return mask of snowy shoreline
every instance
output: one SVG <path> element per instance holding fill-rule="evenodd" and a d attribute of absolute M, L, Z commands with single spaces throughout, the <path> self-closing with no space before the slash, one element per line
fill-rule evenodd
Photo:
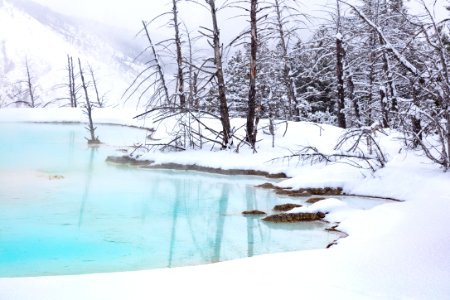
<path fill-rule="evenodd" d="M 284 154 L 282 147 L 293 147 L 298 143 L 324 144 L 329 143 L 329 132 L 333 136 L 341 132 L 331 126 L 326 126 L 322 138 L 317 140 L 314 125 L 301 123 L 290 126 L 291 136 L 281 141 L 280 148 L 273 150 L 262 141 L 260 153 L 245 152 L 238 154 L 230 152 L 187 151 L 175 154 L 151 153 L 142 155 L 142 159 L 149 159 L 159 163 L 174 163 L 195 164 L 218 168 L 260 169 L 264 171 L 284 171 L 290 178 L 278 183 L 279 187 L 297 189 L 304 187 L 342 187 L 346 193 L 372 195 L 401 199 L 407 201 L 384 204 L 368 210 L 354 212 L 335 200 L 323 203 L 330 212 L 326 220 L 340 223 L 338 229 L 350 234 L 335 246 L 329 249 L 274 254 L 207 265 L 170 269 L 163 269 L 118 273 L 28 278 L 0 278 L 0 299 L 147 299 L 153 295 L 166 300 L 178 297 L 205 299 L 256 298 L 269 299 L 299 295 L 315 299 L 448 299 L 450 288 L 448 281 L 450 277 L 450 236 L 448 232 L 450 209 L 449 174 L 443 172 L 423 158 L 412 153 L 399 152 L 397 147 L 399 142 L 386 137 L 384 142 L 391 157 L 386 167 L 373 173 L 340 164 L 299 167 L 295 164 L 283 161 L 267 164 L 272 159 Z M 0 110 L 0 122 L 25 122 L 82 121 L 85 116 L 73 109 L 18 110 Z M 96 110 L 98 121 L 128 125 L 153 127 L 140 121 L 132 119 L 133 113 L 116 110 Z"/>

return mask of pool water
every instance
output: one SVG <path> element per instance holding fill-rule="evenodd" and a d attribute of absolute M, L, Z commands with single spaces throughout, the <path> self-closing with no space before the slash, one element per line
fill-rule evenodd
<path fill-rule="evenodd" d="M 117 126 L 99 126 L 98 135 L 105 144 L 97 148 L 89 148 L 85 139 L 86 133 L 83 125 L 27 124 L 0 124 L 0 277 L 41 276 L 126 271 L 204 264 L 268 253 L 308 249 L 322 248 L 337 238 L 337 234 L 325 231 L 327 224 L 318 221 L 285 226 L 266 224 L 257 217 L 243 217 L 241 211 L 257 209 L 269 212 L 275 204 L 286 203 L 286 198 L 277 197 L 272 191 L 253 188 L 267 179 L 257 177 L 224 176 L 182 171 L 160 171 L 123 167 L 107 164 L 104 159 L 109 155 L 121 155 L 119 149 L 144 139 L 147 131 Z"/>

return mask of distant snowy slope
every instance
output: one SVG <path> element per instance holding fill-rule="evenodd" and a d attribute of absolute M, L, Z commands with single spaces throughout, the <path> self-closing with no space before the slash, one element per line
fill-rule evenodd
<path fill-rule="evenodd" d="M 140 68 L 134 60 L 142 46 L 134 39 L 133 34 L 90 21 L 77 19 L 58 14 L 45 7 L 28 0 L 0 0 L 0 105 L 10 102 L 22 87 L 17 83 L 26 79 L 26 73 L 25 62 L 28 61 L 31 74 L 37 88 L 36 94 L 40 96 L 42 105 L 55 99 L 68 97 L 67 89 L 62 86 L 68 83 L 67 60 L 67 55 L 73 56 L 75 63 L 78 56 L 82 61 L 87 73 L 88 62 L 94 70 L 101 94 L 105 94 L 110 105 L 114 105 L 120 102 L 120 97 Z M 54 105 L 61 105 L 68 102 L 62 99 Z"/>

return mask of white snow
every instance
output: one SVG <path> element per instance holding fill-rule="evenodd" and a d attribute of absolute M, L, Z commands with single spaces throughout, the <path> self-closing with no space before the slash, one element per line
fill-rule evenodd
<path fill-rule="evenodd" d="M 302 164 L 295 160 L 279 160 L 269 163 L 270 159 L 286 155 L 301 145 L 315 146 L 322 151 L 331 151 L 342 130 L 331 126 L 319 127 L 310 123 L 290 123 L 287 135 L 283 138 L 284 127 L 278 128 L 276 140 L 277 148 L 271 148 L 271 137 L 260 132 L 260 141 L 257 155 L 244 148 L 239 154 L 229 151 L 210 152 L 206 150 L 190 151 L 179 153 L 148 153 L 144 157 L 158 160 L 227 168 L 253 168 L 275 172 L 284 171 L 293 178 L 279 182 L 279 186 L 296 188 L 303 187 L 340 186 L 347 193 L 397 198 L 405 202 L 394 202 L 363 210 L 353 208 L 338 199 L 328 199 L 295 211 L 323 211 L 328 213 L 326 218 L 334 222 L 340 222 L 339 229 L 350 235 L 338 241 L 337 245 L 329 249 L 276 254 L 200 266 L 122 273 L 30 278 L 0 278 L 0 299 L 14 300 L 19 299 L 153 299 L 279 299 L 290 298 L 323 299 L 449 299 L 450 291 L 450 193 L 449 189 L 450 173 L 444 173 L 425 159 L 411 152 L 400 151 L 402 144 L 397 138 L 395 132 L 377 137 L 390 158 L 386 167 L 373 173 L 362 169 L 356 169 L 344 164 L 318 165 Z M 81 113 L 71 110 L 0 110 L 0 120 L 13 121 L 82 121 L 83 117 Z M 95 110 L 98 122 L 146 125 L 130 119 L 133 113 L 106 111 Z M 165 128 L 159 127 L 155 135 L 164 138 Z M 243 120 L 232 120 L 233 127 Z"/>

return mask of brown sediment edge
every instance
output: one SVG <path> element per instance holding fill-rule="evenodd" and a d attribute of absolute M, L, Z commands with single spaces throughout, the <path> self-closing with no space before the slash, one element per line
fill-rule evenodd
<path fill-rule="evenodd" d="M 388 197 L 377 196 L 369 195 L 364 195 L 345 193 L 342 188 L 338 187 L 339 188 L 332 188 L 328 187 L 322 188 L 302 188 L 298 189 L 284 188 L 278 187 L 271 183 L 264 183 L 255 187 L 266 189 L 270 189 L 274 190 L 276 194 L 281 195 L 296 197 L 302 197 L 319 196 L 323 197 L 330 196 L 346 196 L 353 197 L 368 198 L 379 199 L 397 202 L 404 202 L 404 200 Z"/>
<path fill-rule="evenodd" d="M 263 171 L 252 170 L 240 169 L 222 169 L 220 168 L 206 167 L 193 164 L 184 165 L 186 164 L 168 163 L 161 164 L 149 164 L 143 168 L 156 169 L 169 169 L 174 170 L 193 171 L 197 171 L 217 174 L 226 175 L 234 175 L 257 176 L 261 176 L 272 179 L 284 179 L 289 178 L 283 173 L 271 173 Z"/>
<path fill-rule="evenodd" d="M 176 170 L 189 171 L 194 171 L 225 175 L 261 176 L 271 179 L 288 179 L 289 177 L 284 173 L 271 173 L 264 171 L 240 169 L 225 169 L 208 167 L 192 164 L 165 163 L 159 164 L 155 164 L 155 162 L 150 160 L 138 160 L 125 155 L 126 156 L 109 156 L 106 158 L 106 162 L 121 165 L 126 165 L 148 169 Z M 388 197 L 368 195 L 362 195 L 345 193 L 342 188 L 307 188 L 293 189 L 277 187 L 272 183 L 266 183 L 255 187 L 269 189 L 273 189 L 277 194 L 291 196 L 344 196 L 379 199 L 397 202 L 404 202 L 404 200 Z"/>
<path fill-rule="evenodd" d="M 343 193 L 342 196 L 356 197 L 363 198 L 369 198 L 385 200 L 397 202 L 405 202 L 405 200 L 398 199 L 389 197 L 376 196 L 368 195 L 363 195 L 355 194 Z"/>
<path fill-rule="evenodd" d="M 196 171 L 216 174 L 225 175 L 233 175 L 256 176 L 260 176 L 272 179 L 285 179 L 289 177 L 286 174 L 282 173 L 271 173 L 263 171 L 240 169 L 225 169 L 209 167 L 206 167 L 194 164 L 163 163 L 157 164 L 153 161 L 145 160 L 143 161 L 132 158 L 128 156 L 109 156 L 106 160 L 107 162 L 116 164 L 125 165 L 135 166 L 147 169 L 177 170 L 186 171 Z"/>
<path fill-rule="evenodd" d="M 326 246 L 326 249 L 328 249 L 336 245 L 337 245 L 340 240 L 349 236 L 347 233 L 336 228 L 340 225 L 339 224 L 335 224 L 335 225 L 329 228 L 325 229 L 326 231 L 331 232 L 335 232 L 341 235 L 336 239 L 330 243 Z"/>

